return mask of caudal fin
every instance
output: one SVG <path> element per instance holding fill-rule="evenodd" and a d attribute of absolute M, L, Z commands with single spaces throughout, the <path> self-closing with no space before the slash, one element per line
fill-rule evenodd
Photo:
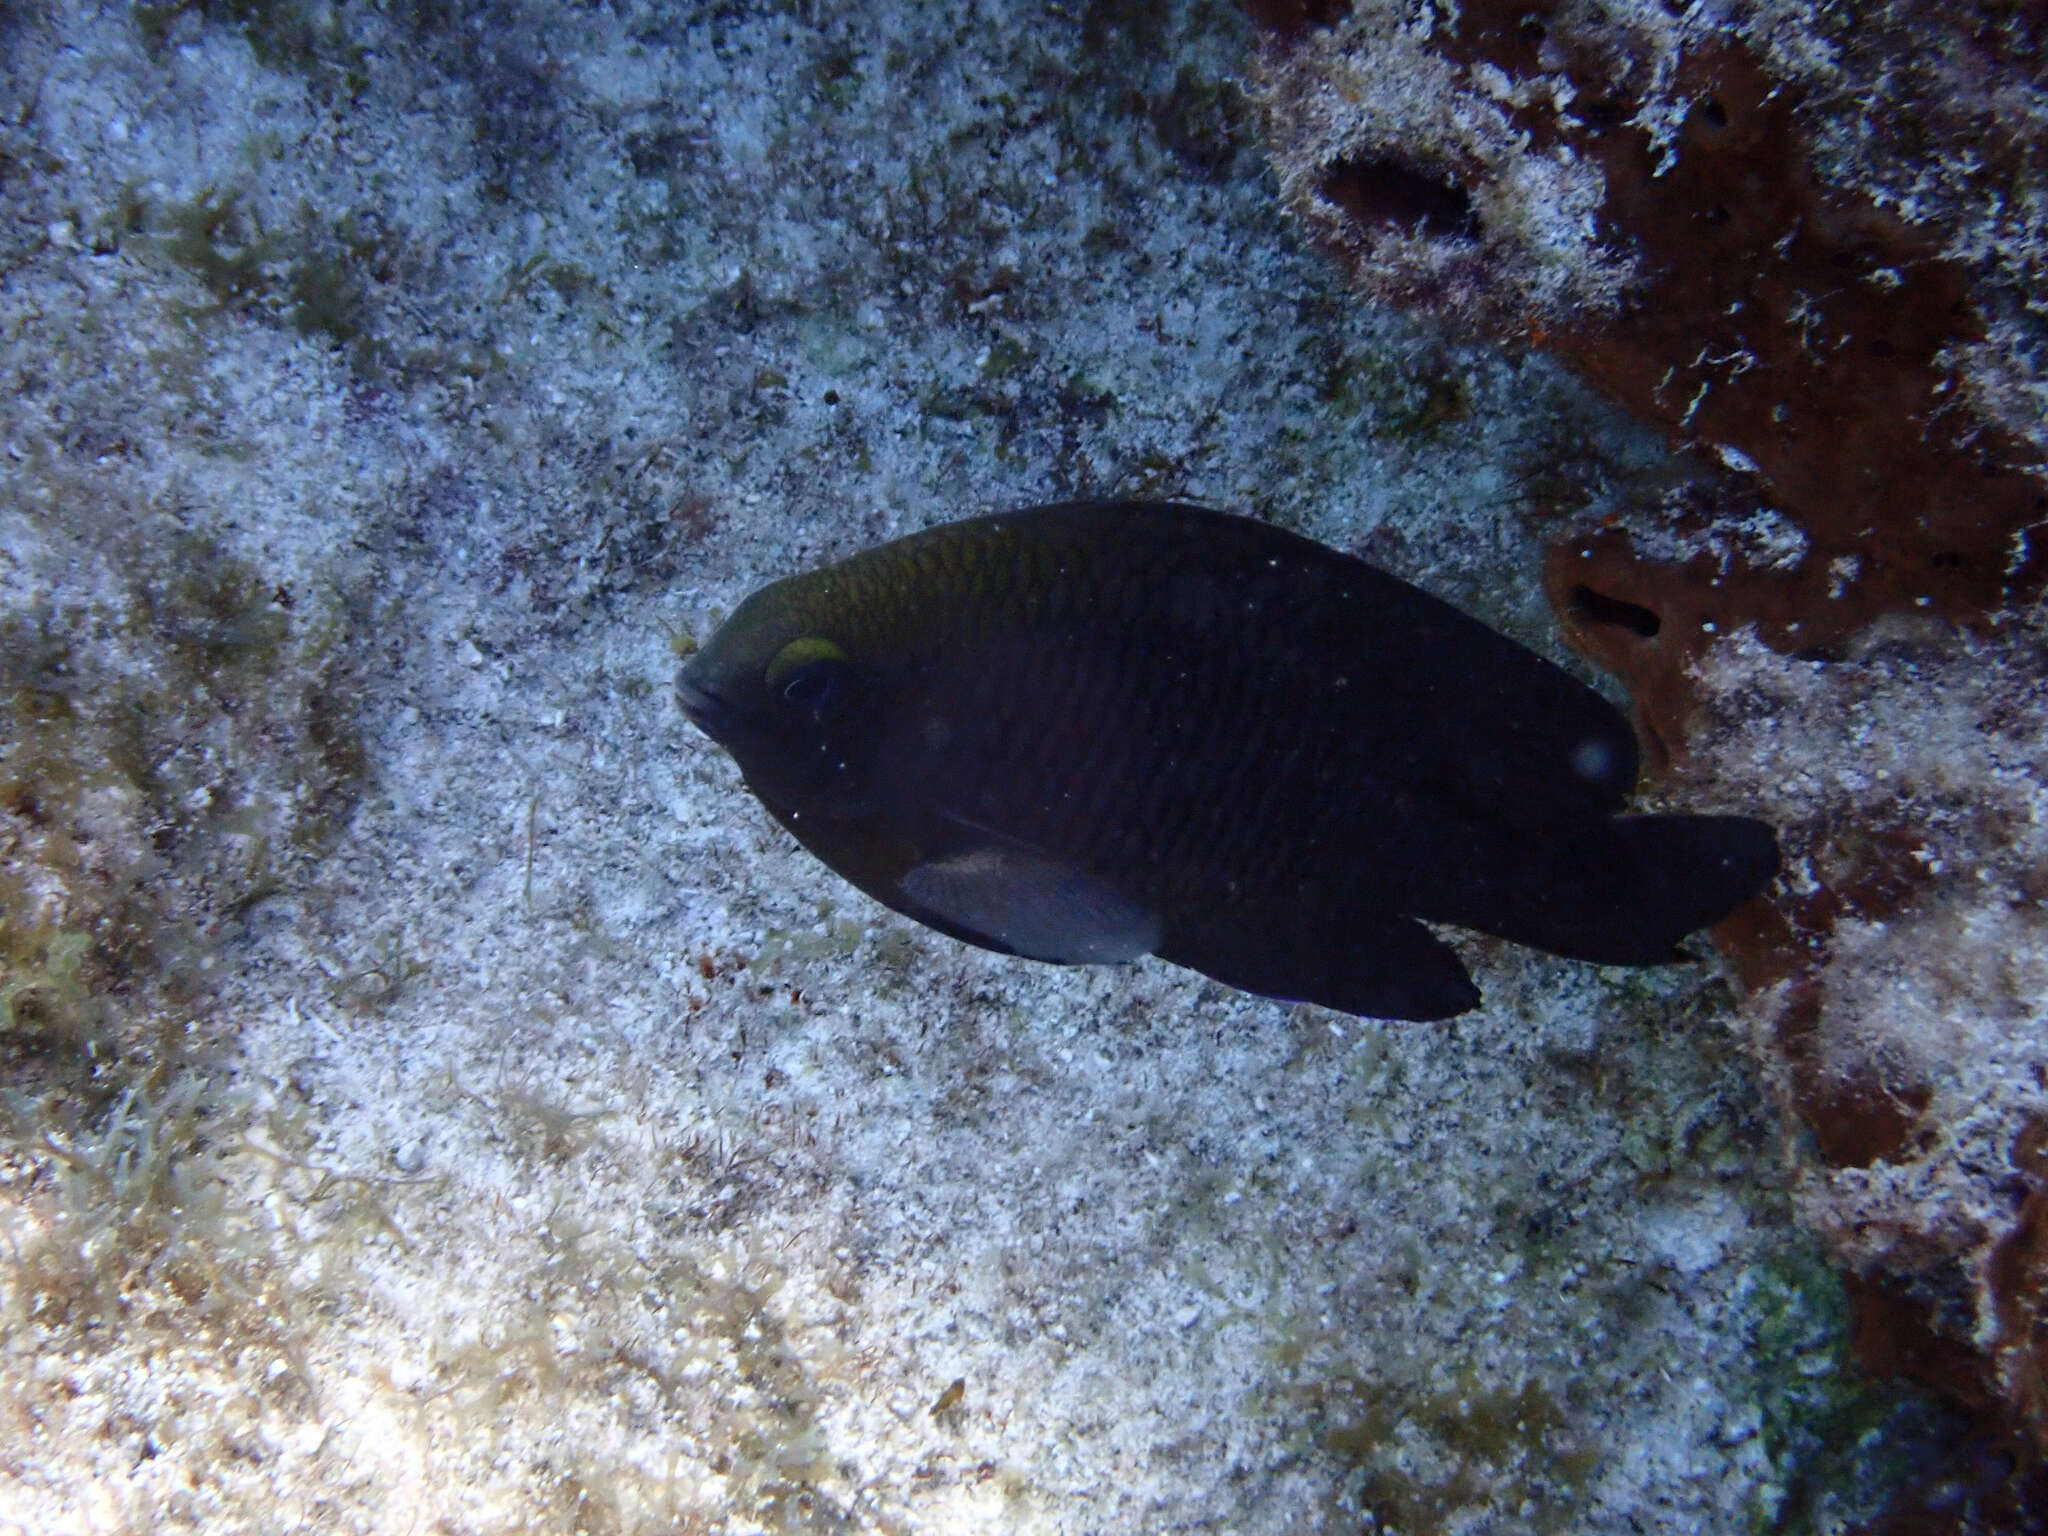
<path fill-rule="evenodd" d="M 1612 965 L 1655 965 L 1684 958 L 1676 947 L 1684 937 L 1722 919 L 1760 891 L 1779 870 L 1776 833 L 1763 821 L 1733 816 L 1646 815 L 1614 818 L 1549 851 L 1525 877 L 1524 890 L 1485 930 L 1568 957 Z"/>

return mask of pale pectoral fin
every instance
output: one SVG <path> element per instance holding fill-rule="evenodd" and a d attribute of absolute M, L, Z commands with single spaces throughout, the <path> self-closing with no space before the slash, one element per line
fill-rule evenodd
<path fill-rule="evenodd" d="M 902 896 L 946 927 L 986 946 L 1035 959 L 1065 963 L 1124 963 L 1151 952 L 1160 940 L 1164 925 L 1157 915 L 1087 873 L 1023 847 L 996 841 L 985 841 L 914 867 L 900 881 Z"/>

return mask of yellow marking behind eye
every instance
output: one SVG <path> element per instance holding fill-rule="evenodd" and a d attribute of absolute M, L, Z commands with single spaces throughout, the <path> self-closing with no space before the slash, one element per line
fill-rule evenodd
<path fill-rule="evenodd" d="M 804 665 L 821 660 L 846 661 L 845 655 L 834 643 L 821 637 L 804 637 L 791 642 L 784 646 L 769 663 L 765 677 L 766 687 L 771 691 L 778 690 L 793 672 Z"/>

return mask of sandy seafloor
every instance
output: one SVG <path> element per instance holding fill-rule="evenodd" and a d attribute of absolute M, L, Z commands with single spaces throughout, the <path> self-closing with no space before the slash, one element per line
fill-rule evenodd
<path fill-rule="evenodd" d="M 1655 472 L 1656 452 L 1546 364 L 1452 344 L 1416 320 L 1363 310 L 1282 221 L 1240 96 L 1247 30 L 1224 6 L 439 6 L 282 4 L 0 8 L 0 600 L 9 612 L 7 682 L 94 750 L 113 721 L 159 754 L 77 792 L 83 867 L 180 924 L 175 988 L 125 974 L 98 1006 L 106 1042 L 172 1026 L 186 1050 L 130 1053 L 14 1009 L 0 1212 L 0 1531 L 1724 1532 L 1825 1526 L 1882 1495 L 1885 1404 L 1847 1381 L 1838 1291 L 1786 1214 L 1777 1148 L 1709 965 L 1630 975 L 1467 943 L 1487 1007 L 1445 1026 L 1390 1026 L 1245 998 L 1163 965 L 1063 971 L 967 950 L 878 909 L 800 854 L 668 696 L 676 653 L 764 579 L 960 513 L 1076 496 L 1169 493 L 1246 510 L 1375 557 L 1555 656 L 1524 488 L 1571 465 L 1591 490 Z M 60 966 L 67 896 L 22 877 L 4 895 L 44 902 Z M 12 857 L 51 820 L 15 792 Z"/>

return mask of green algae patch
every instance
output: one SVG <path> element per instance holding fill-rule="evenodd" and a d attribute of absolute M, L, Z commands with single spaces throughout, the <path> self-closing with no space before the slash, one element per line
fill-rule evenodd
<path fill-rule="evenodd" d="M 1887 1492 L 1900 1484 L 1933 1434 L 1931 1406 L 1896 1383 L 1875 1384 L 1856 1370 L 1849 1353 L 1849 1302 L 1841 1280 L 1812 1243 L 1788 1243 L 1776 1258 L 1745 1273 L 1737 1294 L 1752 1316 L 1753 1404 L 1733 1426 L 1740 1433 L 1754 1432 L 1771 1472 L 1751 1504 L 1752 1530 L 1798 1536 L 1835 1529 L 1877 1513 Z"/>
<path fill-rule="evenodd" d="M 1368 1528 L 1421 1536 L 1463 1528 L 1476 1509 L 1490 1509 L 1539 1533 L 1571 1527 L 1580 1512 L 1580 1496 L 1599 1456 L 1577 1442 L 1567 1425 L 1567 1414 L 1546 1387 L 1536 1381 L 1489 1387 L 1468 1371 L 1448 1384 L 1389 1384 L 1347 1375 L 1316 1389 L 1309 1437 L 1318 1451 L 1343 1467 L 1342 1494 L 1330 1517 L 1372 1521 Z"/>
<path fill-rule="evenodd" d="M 228 1066 L 227 1026 L 215 1016 L 217 982 L 254 907 L 306 880 L 363 782 L 365 758 L 352 712 L 355 648 L 346 604 L 314 582 L 287 585 L 223 545 L 156 514 L 132 520 L 74 481 L 52 487 L 68 514 L 39 529 L 72 579 L 41 602 L 0 616 L 0 1187 L 0 1355 L 65 1362 L 72 1393 L 202 1359 L 228 1387 L 215 1415 L 108 1425 L 138 1460 L 181 1445 L 214 1466 L 252 1423 L 305 1426 L 318 1416 L 317 1391 L 301 1353 L 309 1325 L 307 1290 L 287 1277 L 304 1254 L 238 1186 L 250 1174 L 250 1102 Z"/>
<path fill-rule="evenodd" d="M 80 504 L 74 561 L 86 599 L 44 603 L 0 617 L 0 1057 L 12 1062 L 14 1086 L 30 1093 L 59 1081 L 94 1082 L 100 1097 L 137 1082 L 162 1092 L 175 1065 L 199 1039 L 212 968 L 238 917 L 300 875 L 329 843 L 365 777 L 365 758 L 352 713 L 354 656 L 348 607 L 330 591 L 289 589 L 211 539 L 154 523 L 145 534 L 98 525 L 106 510 Z"/>
<path fill-rule="evenodd" d="M 371 61 L 367 47 L 345 31 L 346 9 L 316 0 L 159 0 L 134 6 L 130 14 L 139 39 L 151 54 L 161 54 L 183 36 L 195 35 L 205 25 L 232 29 L 244 39 L 257 59 L 272 68 L 295 71 L 346 100 L 364 89 Z"/>
<path fill-rule="evenodd" d="M 324 211 L 307 202 L 281 212 L 266 207 L 239 181 L 210 184 L 186 199 L 167 199 L 131 185 L 99 219 L 93 243 L 102 252 L 122 250 L 187 277 L 204 297 L 197 302 L 171 303 L 171 312 L 200 323 L 242 317 L 277 326 L 341 351 L 357 374 L 378 380 L 394 372 L 435 373 L 438 360 L 430 347 L 415 357 L 400 357 L 380 337 L 379 296 L 394 282 L 406 257 L 405 237 L 375 211 Z M 277 154 L 276 146 L 256 140 L 246 154 L 259 167 Z"/>

